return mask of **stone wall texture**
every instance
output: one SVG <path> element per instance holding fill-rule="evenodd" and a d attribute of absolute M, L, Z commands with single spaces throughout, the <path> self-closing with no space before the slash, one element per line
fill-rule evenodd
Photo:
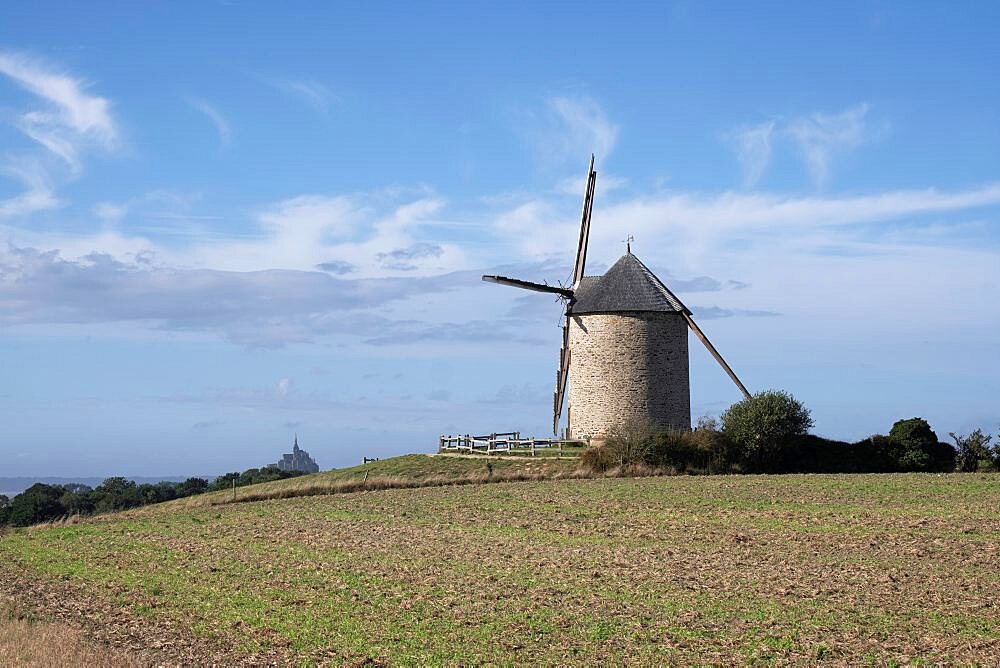
<path fill-rule="evenodd" d="M 589 436 L 600 440 L 611 431 L 634 421 L 662 428 L 691 429 L 687 323 L 680 313 L 622 312 L 620 313 L 571 316 L 569 326 L 570 357 L 568 435 L 577 438 Z"/>

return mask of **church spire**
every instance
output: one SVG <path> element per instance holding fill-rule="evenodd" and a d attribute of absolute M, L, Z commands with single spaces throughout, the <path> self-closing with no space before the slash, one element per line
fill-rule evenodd
<path fill-rule="evenodd" d="M 294 443 L 293 448 L 293 452 L 298 452 L 299 448 L 297 440 L 297 433 L 295 433 Z"/>

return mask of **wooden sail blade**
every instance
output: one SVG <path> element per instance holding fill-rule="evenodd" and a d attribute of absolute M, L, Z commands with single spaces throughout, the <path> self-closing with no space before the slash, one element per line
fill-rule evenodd
<path fill-rule="evenodd" d="M 746 388 L 720 354 L 696 324 L 688 313 L 682 311 L 682 314 L 686 320 L 689 327 L 696 336 L 705 346 L 711 354 L 722 367 L 740 390 L 746 399 L 751 398 L 751 395 Z"/>
<path fill-rule="evenodd" d="M 571 286 L 576 291 L 584 275 L 589 236 L 591 215 L 593 204 L 594 192 L 596 184 L 596 171 L 594 171 L 594 158 L 592 154 L 589 168 L 582 213 L 580 233 Z"/>
<path fill-rule="evenodd" d="M 566 388 L 569 371 L 570 355 L 568 321 L 563 327 L 563 342 L 560 351 L 560 365 L 557 373 L 554 397 L 553 434 L 558 436 L 558 427 L 561 415 L 562 406 L 564 402 Z"/>
<path fill-rule="evenodd" d="M 504 285 L 542 292 L 557 294 L 568 299 L 573 297 L 573 291 L 569 289 L 556 286 L 551 286 L 502 276 L 490 275 L 483 275 L 481 280 Z"/>

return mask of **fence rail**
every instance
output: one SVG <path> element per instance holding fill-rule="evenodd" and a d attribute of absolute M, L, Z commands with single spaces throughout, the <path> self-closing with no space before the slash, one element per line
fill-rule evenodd
<path fill-rule="evenodd" d="M 522 438 L 520 432 L 505 432 L 479 436 L 469 435 L 440 435 L 439 440 L 439 452 L 450 451 L 485 452 L 485 453 L 518 451 L 533 455 L 539 450 L 563 452 L 564 448 L 571 448 L 586 445 L 585 441 L 578 441 L 563 439 L 526 437 Z"/>

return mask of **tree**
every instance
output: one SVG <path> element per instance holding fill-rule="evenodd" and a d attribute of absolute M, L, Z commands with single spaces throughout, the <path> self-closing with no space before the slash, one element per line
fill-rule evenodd
<path fill-rule="evenodd" d="M 74 491 L 73 486 L 63 486 L 64 492 L 60 500 L 68 515 L 85 515 L 90 514 L 94 511 L 95 501 L 92 491 L 89 487 L 85 486 L 86 491 Z"/>
<path fill-rule="evenodd" d="M 95 511 L 104 512 L 127 509 L 139 506 L 143 504 L 142 496 L 137 484 L 133 481 L 123 477 L 113 477 L 107 479 L 93 491 L 95 499 Z"/>
<path fill-rule="evenodd" d="M 233 482 L 239 480 L 241 474 L 238 472 L 231 472 L 217 477 L 209 486 L 209 491 L 215 491 L 227 489 L 233 487 Z"/>
<path fill-rule="evenodd" d="M 79 483 L 68 483 L 63 485 L 63 487 L 67 492 L 76 493 L 87 493 L 92 491 L 91 487 L 85 484 Z"/>
<path fill-rule="evenodd" d="M 957 470 L 964 472 L 974 472 L 978 470 L 980 462 L 984 460 L 988 462 L 993 458 L 993 453 L 990 447 L 992 436 L 984 433 L 978 428 L 967 436 L 958 435 L 953 432 L 948 433 L 955 442 L 957 451 Z"/>
<path fill-rule="evenodd" d="M 740 449 L 745 463 L 751 470 L 768 470 L 774 462 L 777 456 L 793 437 L 806 434 L 813 423 L 809 410 L 789 393 L 777 390 L 769 390 L 754 395 L 732 405 L 721 415 L 722 431 L 730 441 Z"/>
<path fill-rule="evenodd" d="M 6 495 L 0 495 L 0 527 L 6 526 L 9 522 L 9 518 L 10 510 L 9 511 L 10 501 Z"/>
<path fill-rule="evenodd" d="M 61 487 L 52 486 L 41 483 L 36 483 L 20 494 L 14 497 L 8 509 L 8 522 L 15 526 L 27 526 L 56 519 L 66 514 L 65 508 L 60 504 L 60 498 L 64 493 Z"/>
<path fill-rule="evenodd" d="M 208 490 L 209 484 L 206 479 L 192 477 L 177 485 L 177 492 L 179 496 L 184 497 L 202 493 Z"/>
<path fill-rule="evenodd" d="M 895 422 L 888 436 L 892 442 L 892 455 L 896 463 L 897 470 L 906 471 L 923 471 L 942 472 L 954 470 L 955 464 L 955 451 L 950 445 L 939 442 L 937 435 L 923 418 L 916 417 Z"/>

